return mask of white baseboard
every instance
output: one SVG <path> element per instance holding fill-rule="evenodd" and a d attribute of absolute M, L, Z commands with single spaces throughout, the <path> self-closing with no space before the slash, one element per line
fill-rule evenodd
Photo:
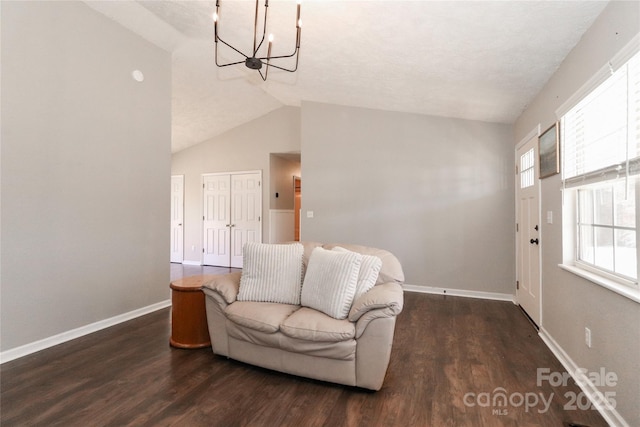
<path fill-rule="evenodd" d="M 182 264 L 185 265 L 197 266 L 201 266 L 203 264 L 199 261 L 197 261 L 183 260 Z"/>
<path fill-rule="evenodd" d="M 0 352 L 0 364 L 22 357 L 89 334 L 144 315 L 171 306 L 171 300 L 167 299 L 158 303 L 154 304 L 93 323 L 43 339 L 8 350 Z"/>
<path fill-rule="evenodd" d="M 454 296 L 463 297 L 483 299 L 504 301 L 515 302 L 515 296 L 511 294 L 476 291 L 457 289 L 441 288 L 404 284 L 402 288 L 406 291 L 412 292 Z"/>
<path fill-rule="evenodd" d="M 539 331 L 539 335 L 548 347 L 576 382 L 583 392 L 589 399 L 605 420 L 611 426 L 629 427 L 629 425 L 613 406 L 605 399 L 599 398 L 598 389 L 588 377 L 588 375 L 581 375 L 579 382 L 576 374 L 580 368 L 544 328 L 542 326 Z"/>

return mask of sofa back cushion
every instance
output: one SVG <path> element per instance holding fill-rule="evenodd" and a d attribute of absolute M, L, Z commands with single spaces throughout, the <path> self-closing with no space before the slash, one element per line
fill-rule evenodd
<path fill-rule="evenodd" d="M 349 244 L 324 244 L 323 248 L 328 249 L 332 249 L 337 246 L 339 246 L 348 250 L 359 253 L 363 255 L 370 255 L 378 257 L 382 263 L 381 268 L 376 283 L 376 285 L 390 282 L 403 283 L 405 279 L 402 267 L 398 259 L 390 252 L 386 250 L 359 245 Z"/>
<path fill-rule="evenodd" d="M 357 253 L 349 251 L 343 252 L 327 250 L 317 246 L 311 254 L 304 279 L 301 296 L 301 305 L 313 308 L 337 319 L 346 319 L 354 298 L 362 256 Z"/>
<path fill-rule="evenodd" d="M 382 264 L 381 260 L 377 256 L 369 255 L 362 255 L 362 262 L 360 267 L 354 299 L 355 301 L 362 295 L 370 290 L 376 284 Z M 344 252 L 348 250 L 340 246 L 336 246 L 331 250 Z"/>
<path fill-rule="evenodd" d="M 246 243 L 243 248 L 243 268 L 237 301 L 271 302 L 276 303 L 299 305 L 301 292 L 303 260 L 303 247 L 301 243 L 285 244 Z"/>

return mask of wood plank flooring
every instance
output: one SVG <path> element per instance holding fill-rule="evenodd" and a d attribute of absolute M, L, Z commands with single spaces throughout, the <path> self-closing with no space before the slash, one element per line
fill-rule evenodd
<path fill-rule="evenodd" d="M 573 383 L 565 387 L 552 387 L 547 383 L 536 385 L 536 368 L 548 368 L 553 372 L 563 372 L 561 365 L 546 347 L 519 308 L 511 303 L 411 293 L 405 293 L 405 309 L 398 319 L 391 361 L 382 391 L 372 392 L 277 373 L 213 355 L 210 349 L 182 350 L 169 347 L 170 310 L 164 309 L 145 316 L 5 364 L 0 367 L 1 426 L 165 426 L 561 426 L 569 421 L 594 427 L 607 425 L 595 410 L 581 411 L 565 410 L 567 392 L 581 393 Z M 541 402 L 529 408 L 519 402 L 528 392 L 553 398 L 547 411 Z M 483 395 L 493 397 L 500 386 L 512 401 L 505 406 L 486 405 Z"/>

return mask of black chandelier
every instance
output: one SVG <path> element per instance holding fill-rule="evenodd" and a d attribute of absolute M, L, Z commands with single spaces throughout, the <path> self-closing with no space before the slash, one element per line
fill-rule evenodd
<path fill-rule="evenodd" d="M 216 0 L 216 11 L 213 16 L 215 36 L 215 62 L 218 67 L 225 67 L 244 63 L 246 67 L 258 71 L 263 81 L 266 81 L 270 67 L 289 72 L 293 72 L 297 71 L 300 46 L 301 32 L 301 21 L 300 16 L 301 4 L 301 0 L 297 0 L 296 29 L 296 41 L 293 53 L 287 55 L 271 56 L 273 40 L 273 34 L 269 34 L 268 39 L 267 56 L 257 56 L 260 49 L 264 43 L 266 31 L 269 0 L 264 0 L 264 20 L 261 38 L 258 43 L 258 38 L 259 0 L 256 0 L 254 24 L 253 49 L 252 53 L 248 55 L 242 52 L 223 40 L 218 33 L 218 23 L 220 19 L 220 0 Z M 228 47 L 243 56 L 244 60 L 222 64 L 218 63 L 218 42 L 221 42 Z M 271 61 L 286 58 L 291 58 L 295 56 L 295 67 L 290 69 L 270 63 Z M 265 64 L 265 69 L 263 75 L 262 68 Z"/>

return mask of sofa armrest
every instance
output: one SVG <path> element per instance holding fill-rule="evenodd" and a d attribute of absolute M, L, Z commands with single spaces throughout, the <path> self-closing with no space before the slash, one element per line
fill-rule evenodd
<path fill-rule="evenodd" d="M 398 315 L 402 311 L 403 305 L 403 290 L 400 284 L 393 282 L 389 282 L 384 284 L 374 286 L 371 290 L 360 296 L 353 304 L 349 313 L 348 319 L 352 322 L 358 321 L 362 316 L 371 311 L 375 310 L 379 310 L 385 314 L 377 317 L 389 317 Z"/>
<path fill-rule="evenodd" d="M 402 286 L 395 282 L 390 282 L 376 286 L 355 301 L 349 314 L 349 320 L 356 323 L 355 339 L 360 339 L 371 322 L 376 319 L 387 318 L 391 318 L 395 325 L 395 317 L 402 311 L 404 298 Z"/>
<path fill-rule="evenodd" d="M 234 273 L 223 274 L 218 276 L 214 279 L 203 284 L 203 291 L 207 294 L 213 292 L 217 294 L 228 304 L 235 302 L 239 291 L 241 272 L 232 272 Z"/>

